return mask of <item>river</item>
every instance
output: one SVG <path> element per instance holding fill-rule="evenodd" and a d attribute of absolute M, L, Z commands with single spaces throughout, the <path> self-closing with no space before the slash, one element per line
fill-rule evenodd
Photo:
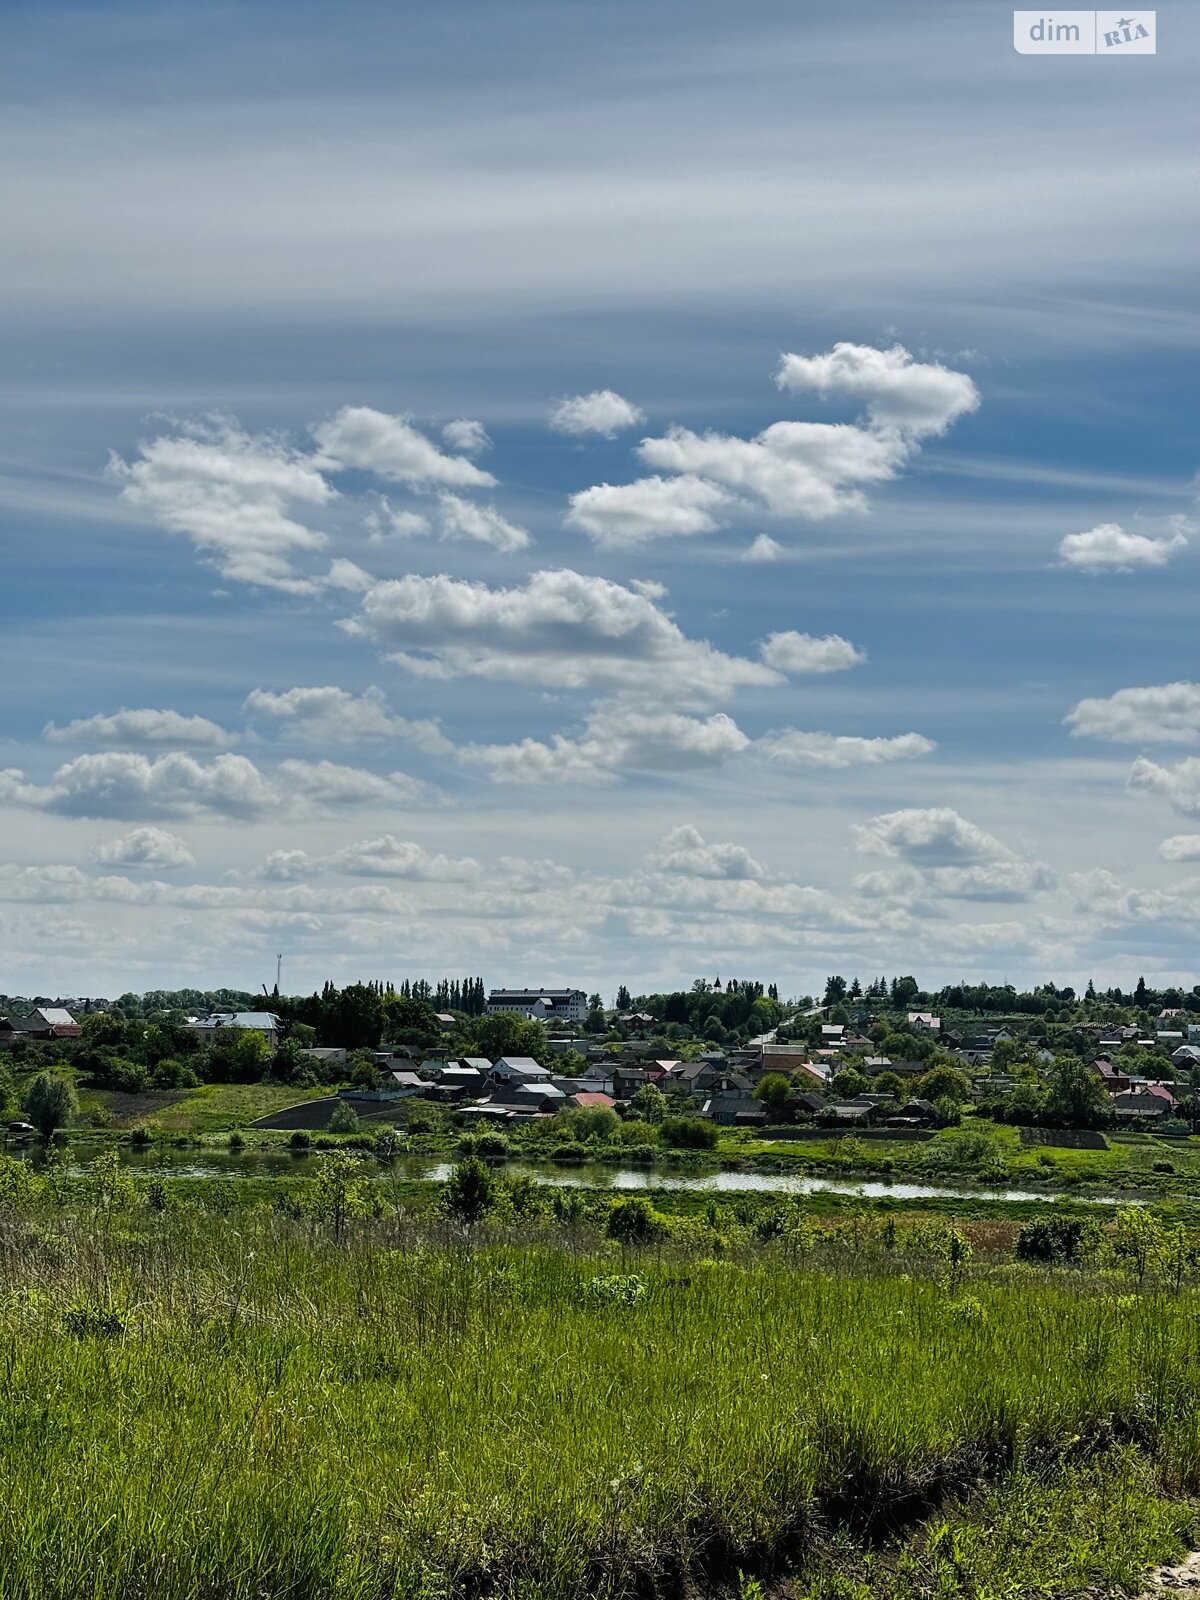
<path fill-rule="evenodd" d="M 555 1187 L 581 1187 L 626 1192 L 660 1189 L 714 1194 L 763 1193 L 796 1194 L 828 1193 L 867 1199 L 888 1198 L 898 1200 L 950 1199 L 1055 1203 L 1063 1199 L 1098 1204 L 1128 1204 L 1135 1198 L 1128 1195 L 1086 1195 L 1075 1192 L 975 1186 L 968 1183 L 943 1183 L 737 1171 L 673 1172 L 658 1168 L 619 1168 L 592 1162 L 564 1168 L 549 1163 L 507 1162 L 502 1169 L 509 1176 L 525 1175 L 537 1183 Z M 293 1177 L 310 1177 L 315 1173 L 319 1155 L 278 1149 L 222 1150 L 120 1145 L 121 1161 L 143 1174 L 207 1179 Z M 437 1157 L 401 1156 L 388 1164 L 371 1164 L 375 1176 L 410 1181 L 445 1181 L 454 1163 Z M 104 1146 L 80 1140 L 69 1146 L 69 1170 L 81 1171 Z M 45 1153 L 37 1145 L 10 1152 L 26 1155 L 33 1165 L 42 1165 Z"/>

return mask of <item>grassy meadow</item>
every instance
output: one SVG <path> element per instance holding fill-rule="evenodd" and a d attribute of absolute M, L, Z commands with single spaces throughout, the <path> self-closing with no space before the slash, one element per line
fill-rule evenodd
<path fill-rule="evenodd" d="M 897 1236 L 857 1218 L 824 1235 L 799 1210 L 777 1234 L 684 1218 L 644 1249 L 623 1248 L 586 1220 L 502 1210 L 474 1230 L 392 1209 L 358 1184 L 341 1156 L 295 1197 L 218 1216 L 103 1159 L 88 1179 L 37 1178 L 13 1161 L 0 1170 L 0 1344 L 6 1369 L 0 1417 L 0 1596 L 223 1597 L 541 1596 L 547 1600 L 708 1593 L 875 1597 L 1136 1592 L 1141 1569 L 1187 1545 L 1200 1474 L 1200 1296 L 1189 1286 L 1194 1251 L 1051 1270 L 1020 1265 L 976 1236 L 926 1221 Z"/>

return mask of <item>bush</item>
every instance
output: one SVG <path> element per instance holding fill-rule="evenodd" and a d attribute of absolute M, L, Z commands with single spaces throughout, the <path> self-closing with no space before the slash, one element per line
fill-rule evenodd
<path fill-rule="evenodd" d="M 550 1159 L 554 1162 L 560 1164 L 572 1164 L 581 1163 L 587 1160 L 589 1153 L 584 1145 L 576 1141 L 572 1141 L 558 1145 L 551 1153 Z"/>
<path fill-rule="evenodd" d="M 34 1078 L 25 1093 L 24 1106 L 27 1117 L 44 1139 L 49 1140 L 61 1129 L 68 1126 L 78 1111 L 78 1103 L 73 1086 L 65 1080 L 49 1072 L 41 1072 Z"/>
<path fill-rule="evenodd" d="M 476 1153 L 485 1160 L 502 1161 L 508 1159 L 511 1149 L 509 1141 L 505 1135 L 494 1131 L 481 1133 L 476 1140 Z"/>
<path fill-rule="evenodd" d="M 609 1212 L 606 1230 L 609 1236 L 626 1245 L 645 1245 L 660 1237 L 665 1230 L 665 1220 L 645 1198 L 635 1197 L 617 1202 Z"/>
<path fill-rule="evenodd" d="M 632 1307 L 647 1297 L 649 1288 L 645 1280 L 637 1274 L 617 1274 L 594 1277 L 584 1284 L 580 1296 L 580 1304 L 591 1307 Z"/>
<path fill-rule="evenodd" d="M 104 1307 L 88 1304 L 77 1304 L 67 1309 L 64 1315 L 64 1328 L 71 1335 L 81 1338 L 88 1337 L 110 1339 L 121 1337 L 127 1332 L 129 1318 L 126 1313 L 111 1307 Z"/>
<path fill-rule="evenodd" d="M 624 1152 L 625 1159 L 632 1164 L 649 1166 L 654 1164 L 658 1153 L 654 1146 L 646 1144 L 640 1144 L 631 1147 Z"/>
<path fill-rule="evenodd" d="M 673 1148 L 712 1150 L 718 1145 L 719 1133 L 716 1124 L 704 1118 L 678 1116 L 665 1118 L 660 1129 L 662 1141 Z"/>
<path fill-rule="evenodd" d="M 230 1133 L 228 1141 L 228 1147 L 231 1153 L 236 1153 L 244 1149 L 246 1141 L 243 1135 L 239 1131 L 235 1130 Z"/>
<path fill-rule="evenodd" d="M 312 1135 L 306 1130 L 296 1130 L 291 1135 L 288 1142 L 291 1149 L 301 1151 L 310 1149 L 312 1145 Z"/>
<path fill-rule="evenodd" d="M 467 1157 L 454 1168 L 446 1182 L 444 1200 L 446 1212 L 455 1219 L 470 1226 L 479 1221 L 494 1205 L 496 1194 L 496 1181 L 487 1165 L 476 1157 Z"/>
<path fill-rule="evenodd" d="M 1076 1219 L 1050 1218 L 1024 1224 L 1018 1235 L 1015 1251 L 1017 1259 L 1028 1262 L 1049 1263 L 1076 1262 L 1082 1257 L 1095 1235 L 1095 1224 Z"/>
<path fill-rule="evenodd" d="M 357 1133 L 360 1125 L 358 1114 L 352 1106 L 343 1102 L 338 1104 L 333 1110 L 327 1124 L 327 1131 L 334 1133 Z"/>
<path fill-rule="evenodd" d="M 143 1148 L 149 1145 L 152 1141 L 152 1135 L 149 1129 L 143 1126 L 138 1126 L 132 1130 L 130 1142 L 134 1147 Z"/>

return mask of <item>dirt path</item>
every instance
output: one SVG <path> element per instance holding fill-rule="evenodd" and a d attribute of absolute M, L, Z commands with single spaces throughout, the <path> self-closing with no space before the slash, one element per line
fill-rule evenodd
<path fill-rule="evenodd" d="M 1140 1600 L 1160 1600 L 1164 1596 L 1175 1594 L 1189 1594 L 1200 1595 L 1200 1552 L 1196 1552 L 1180 1563 L 1154 1569 L 1150 1574 L 1151 1587 Z"/>

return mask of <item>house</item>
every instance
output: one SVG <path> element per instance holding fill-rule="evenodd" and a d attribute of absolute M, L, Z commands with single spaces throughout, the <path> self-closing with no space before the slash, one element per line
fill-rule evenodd
<path fill-rule="evenodd" d="M 619 1099 L 631 1099 L 646 1082 L 650 1081 L 643 1069 L 623 1066 L 617 1066 L 613 1073 L 613 1095 Z"/>
<path fill-rule="evenodd" d="M 1130 1079 L 1106 1057 L 1098 1056 L 1090 1065 L 1090 1070 L 1100 1078 L 1109 1094 L 1123 1093 L 1130 1088 Z"/>
<path fill-rule="evenodd" d="M 815 1116 L 826 1109 L 827 1101 L 824 1095 L 807 1091 L 803 1091 L 792 1098 L 791 1103 L 797 1113 L 802 1116 Z"/>
<path fill-rule="evenodd" d="M 910 1026 L 919 1031 L 934 1033 L 940 1032 L 940 1017 L 928 1012 L 908 1012 L 907 1021 Z"/>
<path fill-rule="evenodd" d="M 654 1026 L 657 1020 L 652 1014 L 644 1012 L 619 1013 L 616 1019 L 618 1023 L 629 1027 L 635 1030 L 645 1031 Z"/>
<path fill-rule="evenodd" d="M 889 1123 L 900 1122 L 911 1125 L 926 1126 L 934 1120 L 935 1112 L 932 1103 L 925 1099 L 915 1098 L 901 1106 L 895 1118 L 888 1119 Z"/>
<path fill-rule="evenodd" d="M 1200 1046 L 1189 1044 L 1184 1044 L 1176 1048 L 1171 1055 L 1171 1060 L 1174 1065 L 1190 1069 L 1200 1064 Z"/>
<path fill-rule="evenodd" d="M 38 1040 L 79 1037 L 81 1030 L 71 1013 L 63 1007 L 39 1007 L 26 1016 L 10 1018 L 8 1022 L 14 1036 Z"/>
<path fill-rule="evenodd" d="M 451 1013 L 436 1013 L 436 1019 L 442 1031 L 452 1031 L 456 1025 L 455 1019 Z"/>
<path fill-rule="evenodd" d="M 538 1020 L 559 1020 L 582 1023 L 587 1015 L 587 996 L 581 989 L 546 989 L 494 990 L 488 994 L 487 1011 L 489 1015 L 507 1012 Z"/>
<path fill-rule="evenodd" d="M 821 1036 L 823 1044 L 840 1044 L 846 1029 L 842 1024 L 827 1024 L 821 1024 Z"/>
<path fill-rule="evenodd" d="M 589 1092 L 598 1092 L 611 1096 L 615 1090 L 614 1069 L 602 1063 L 594 1063 L 589 1065 L 577 1081 Z"/>
<path fill-rule="evenodd" d="M 1164 1098 L 1149 1088 L 1145 1090 L 1130 1089 L 1114 1096 L 1112 1103 L 1118 1122 L 1130 1123 L 1153 1122 L 1170 1115 L 1174 1108 L 1173 1099 L 1168 1095 Z"/>
<path fill-rule="evenodd" d="M 330 1065 L 344 1065 L 347 1059 L 347 1051 L 345 1047 L 309 1047 L 302 1050 L 301 1054 L 323 1064 Z"/>
<path fill-rule="evenodd" d="M 711 1084 L 701 1106 L 701 1114 L 723 1125 L 732 1125 L 750 1114 L 764 1122 L 766 1118 L 761 1105 L 753 1096 L 751 1081 L 739 1072 L 717 1073 L 716 1081 Z"/>
<path fill-rule="evenodd" d="M 570 1105 L 582 1109 L 614 1109 L 616 1101 L 609 1095 L 601 1092 L 581 1091 L 567 1096 Z"/>
<path fill-rule="evenodd" d="M 274 1050 L 279 1043 L 281 1028 L 279 1018 L 272 1013 L 262 1012 L 222 1012 L 189 1020 L 188 1026 L 192 1028 L 204 1043 L 210 1043 L 219 1029 L 230 1029 L 261 1033 L 264 1037 L 269 1047 Z"/>
<path fill-rule="evenodd" d="M 531 1057 L 500 1057 L 490 1069 L 491 1079 L 498 1084 L 529 1083 L 539 1081 L 549 1082 L 551 1074 Z"/>

